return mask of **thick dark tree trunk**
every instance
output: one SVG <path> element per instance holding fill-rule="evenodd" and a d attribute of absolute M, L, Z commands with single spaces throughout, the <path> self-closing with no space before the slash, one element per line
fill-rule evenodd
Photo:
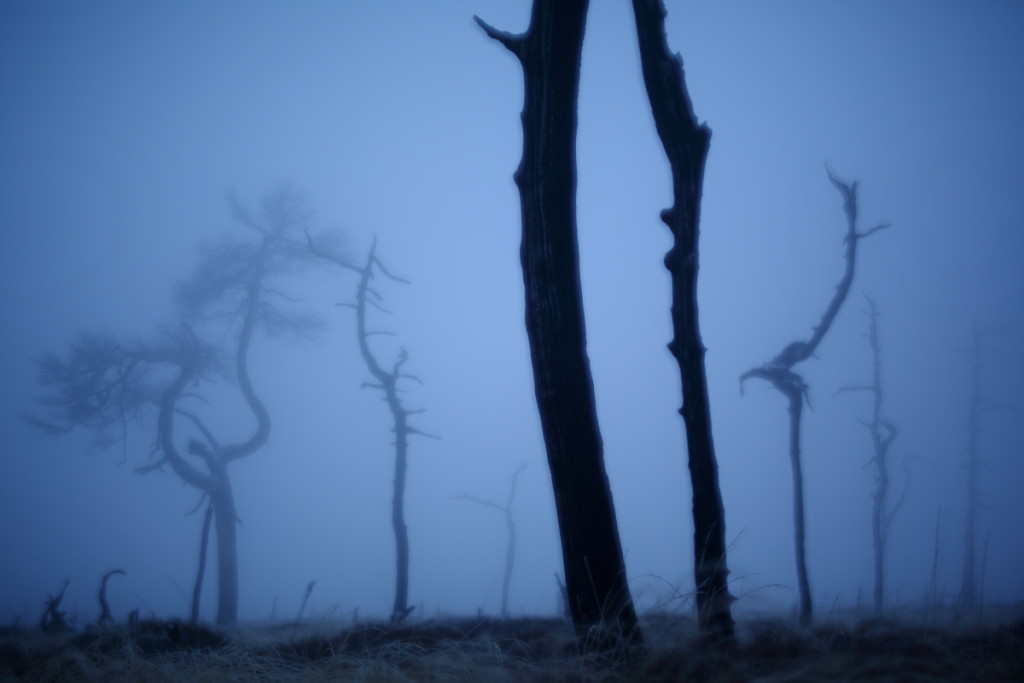
<path fill-rule="evenodd" d="M 674 205 L 660 215 L 674 235 L 674 245 L 665 257 L 665 264 L 672 276 L 672 317 L 674 337 L 668 347 L 679 364 L 683 401 L 680 411 L 686 427 L 688 462 L 693 494 L 694 550 L 697 611 L 701 629 L 715 640 L 728 642 L 734 640 L 734 625 L 731 613 L 732 596 L 728 593 L 724 510 L 718 479 L 718 468 L 713 441 L 710 408 L 704 359 L 705 351 L 700 335 L 697 295 L 699 217 L 704 171 L 711 133 L 708 127 L 697 122 L 685 84 L 681 59 L 669 52 L 664 27 L 665 10 L 661 0 L 633 0 L 644 79 L 657 130 L 671 167 Z"/>
<path fill-rule="evenodd" d="M 577 100 L 583 35 L 588 2 L 584 0 L 534 0 L 529 30 L 518 36 L 496 30 L 477 18 L 484 30 L 516 55 L 524 72 L 523 157 L 514 177 L 520 192 L 523 232 L 521 252 L 526 302 L 526 326 L 531 352 L 536 394 L 555 496 L 569 601 L 581 647 L 587 651 L 622 651 L 642 642 L 627 581 L 611 493 L 605 469 L 586 345 L 576 234 L 576 160 Z"/>

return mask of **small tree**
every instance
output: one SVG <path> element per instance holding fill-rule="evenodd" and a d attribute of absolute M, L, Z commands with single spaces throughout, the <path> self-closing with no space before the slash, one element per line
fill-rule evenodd
<path fill-rule="evenodd" d="M 881 353 L 879 339 L 879 311 L 873 299 L 866 297 L 869 305 L 869 331 L 867 335 L 872 352 L 873 363 L 872 384 L 866 385 L 841 387 L 836 393 L 863 391 L 869 392 L 872 397 L 872 411 L 870 420 L 860 420 L 870 434 L 872 445 L 872 456 L 868 463 L 874 467 L 875 490 L 872 496 L 872 517 L 871 522 L 874 556 L 874 607 L 877 613 L 882 610 L 884 597 L 885 555 L 891 524 L 906 498 L 909 482 L 909 472 L 900 496 L 891 506 L 888 498 L 891 478 L 889 467 L 889 448 L 898 433 L 892 422 L 882 416 L 883 393 L 881 379 Z"/>
<path fill-rule="evenodd" d="M 60 434 L 80 426 L 92 431 L 98 449 L 122 442 L 127 457 L 128 424 L 135 423 L 156 432 L 150 463 L 135 469 L 141 474 L 169 467 L 185 483 L 199 490 L 212 507 L 217 540 L 218 576 L 217 624 L 229 624 L 237 620 L 238 590 L 236 511 L 228 467 L 235 461 L 257 452 L 267 441 L 271 429 L 270 414 L 254 390 L 249 373 L 249 349 L 258 327 L 269 333 L 306 331 L 317 323 L 311 316 L 287 311 L 276 304 L 288 297 L 270 286 L 273 277 L 292 271 L 309 253 L 295 237 L 309 218 L 302 199 L 285 184 L 264 196 L 259 211 L 254 214 L 232 197 L 231 206 L 236 221 L 251 232 L 250 239 L 231 237 L 203 248 L 194 275 L 180 284 L 176 293 L 180 316 L 178 324 L 163 329 L 150 341 L 120 342 L 108 336 L 80 335 L 65 359 L 51 354 L 37 362 L 39 383 L 51 392 L 39 400 L 49 416 L 28 418 L 47 433 Z M 203 396 L 204 382 L 220 376 L 233 377 L 256 422 L 249 437 L 236 443 L 220 443 L 193 406 L 208 403 Z M 193 325 L 213 321 L 237 333 L 229 354 L 200 339 Z M 200 550 L 201 566 L 205 561 L 205 541 Z M 178 444 L 189 436 L 184 453 Z"/>
<path fill-rule="evenodd" d="M 813 610 L 806 564 L 805 509 L 800 439 L 803 402 L 807 399 L 808 386 L 800 375 L 793 370 L 793 366 L 810 358 L 817 349 L 846 298 L 854 278 L 857 250 L 860 240 L 888 226 L 888 224 L 880 224 L 863 233 L 857 230 L 858 214 L 857 181 L 849 184 L 837 179 L 828 168 L 828 178 L 842 195 L 847 224 L 844 273 L 820 322 L 807 341 L 797 341 L 788 345 L 772 360 L 743 374 L 740 378 L 741 394 L 746 380 L 750 378 L 763 378 L 787 398 L 790 418 L 789 433 L 789 451 L 793 476 L 795 543 L 797 576 L 800 599 L 799 621 L 804 626 L 811 624 Z"/>
<path fill-rule="evenodd" d="M 505 567 L 502 586 L 501 611 L 502 618 L 508 619 L 510 615 L 508 607 L 508 601 L 511 578 L 514 565 L 516 545 L 516 534 L 514 521 L 511 510 L 516 491 L 518 478 L 527 465 L 523 462 L 513 475 L 508 497 L 504 505 L 468 495 L 455 496 L 455 499 L 469 501 L 501 512 L 505 519 L 507 538 Z"/>

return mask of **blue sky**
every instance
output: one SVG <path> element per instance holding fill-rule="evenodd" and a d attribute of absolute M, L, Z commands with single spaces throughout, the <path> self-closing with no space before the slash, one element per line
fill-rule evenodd
<path fill-rule="evenodd" d="M 515 60 L 472 23 L 474 13 L 506 31 L 526 29 L 529 2 L 369 2 L 10 2 L 0 7 L 0 275 L 3 279 L 0 414 L 0 527 L 8 558 L 0 567 L 0 619 L 35 618 L 44 596 L 71 578 L 67 603 L 89 620 L 99 574 L 115 565 L 129 571 L 111 598 L 116 614 L 143 606 L 165 616 L 186 612 L 200 518 L 184 516 L 198 498 L 169 474 L 132 475 L 148 451 L 146 434 L 135 435 L 127 466 L 116 451 L 86 456 L 86 435 L 40 440 L 17 416 L 34 405 L 33 356 L 64 349 L 80 330 L 146 337 L 171 316 L 172 284 L 190 272 L 198 245 L 233 229 L 224 196 L 230 189 L 249 202 L 284 179 L 307 195 L 317 229 L 344 230 L 352 253 L 361 257 L 374 235 L 388 267 L 413 282 L 384 291 L 394 315 L 383 322 L 410 352 L 409 367 L 425 381 L 408 395 L 423 428 L 443 438 L 413 442 L 407 495 L 412 554 L 410 597 L 426 614 L 497 612 L 504 545 L 501 517 L 450 498 L 463 493 L 501 501 L 516 467 L 527 462 L 515 507 L 521 551 L 511 589 L 514 611 L 553 611 L 559 547 L 523 328 L 518 199 L 511 177 L 520 157 L 521 74 Z M 900 428 L 893 458 L 915 457 L 909 499 L 894 529 L 889 581 L 895 603 L 919 600 L 929 573 L 936 510 L 942 506 L 942 572 L 950 596 L 960 579 L 969 348 L 973 321 L 1002 332 L 987 339 L 986 388 L 998 409 L 986 416 L 983 528 L 991 530 L 988 596 L 1020 599 L 1023 439 L 1020 423 L 1024 312 L 1019 188 L 1024 184 L 1021 73 L 1024 58 L 1024 8 L 1006 2 L 667 2 L 669 43 L 683 55 L 695 111 L 713 130 L 702 211 L 700 304 L 738 607 L 788 609 L 795 601 L 785 403 L 767 386 L 750 383 L 741 398 L 737 377 L 811 332 L 842 273 L 843 207 L 824 170 L 861 183 L 861 225 L 893 224 L 862 244 L 855 288 L 816 358 L 802 366 L 814 404 L 805 421 L 810 579 L 817 602 L 851 604 L 870 591 L 869 471 L 865 397 L 832 397 L 838 387 L 866 381 L 870 367 L 862 291 L 880 304 L 887 411 Z M 607 460 L 633 590 L 643 606 L 683 606 L 692 588 L 688 486 L 677 374 L 667 350 L 669 282 L 661 261 L 670 239 L 657 214 L 670 203 L 668 175 L 644 94 L 628 2 L 593 1 L 587 26 L 579 107 L 579 241 L 589 346 Z M 332 305 L 353 295 L 353 278 L 322 271 L 288 284 L 332 324 L 315 345 L 260 339 L 253 349 L 253 381 L 275 417 L 270 444 L 234 469 L 239 512 L 242 619 L 294 614 L 308 580 L 319 580 L 309 608 L 323 615 L 386 615 L 391 598 L 389 415 L 376 396 L 366 390 L 349 310 Z M 244 433 L 248 419 L 227 385 L 207 419 L 228 432 Z"/>

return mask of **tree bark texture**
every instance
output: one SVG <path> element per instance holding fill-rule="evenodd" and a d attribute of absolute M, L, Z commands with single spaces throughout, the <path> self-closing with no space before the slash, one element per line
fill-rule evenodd
<path fill-rule="evenodd" d="M 577 99 L 587 0 L 534 0 L 529 29 L 519 36 L 499 31 L 476 18 L 483 29 L 517 56 L 524 73 L 523 157 L 514 177 L 520 193 L 523 231 L 521 253 L 526 303 L 526 327 L 531 352 L 535 389 L 555 497 L 568 595 L 578 639 L 584 651 L 608 651 L 628 649 L 642 641 L 627 581 L 611 493 L 605 469 L 586 345 L 576 234 L 576 161 Z"/>
<path fill-rule="evenodd" d="M 724 509 L 719 484 L 704 358 L 705 352 L 700 333 L 697 294 L 699 220 L 704 170 L 712 132 L 707 126 L 698 123 L 687 91 L 681 57 L 670 54 L 664 28 L 665 8 L 660 0 L 633 0 L 644 80 L 656 127 L 671 168 L 674 204 L 660 215 L 673 234 L 674 244 L 664 259 L 672 280 L 672 303 L 671 314 L 674 336 L 668 347 L 679 365 L 683 400 L 680 412 L 685 422 L 689 469 L 693 494 L 692 511 L 694 526 L 693 544 L 698 621 L 703 632 L 718 641 L 733 641 L 734 625 L 731 613 L 732 596 L 728 592 Z"/>

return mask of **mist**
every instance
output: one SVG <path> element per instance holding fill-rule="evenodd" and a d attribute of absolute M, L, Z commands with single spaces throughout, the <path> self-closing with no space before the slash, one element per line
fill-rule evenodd
<path fill-rule="evenodd" d="M 410 436 L 405 511 L 410 547 L 409 600 L 415 617 L 500 613 L 506 542 L 504 515 L 464 497 L 504 504 L 521 466 L 510 508 L 518 543 L 508 602 L 512 615 L 559 614 L 560 544 L 524 329 L 519 202 L 512 176 L 521 155 L 522 76 L 512 57 L 485 37 L 472 16 L 518 32 L 528 25 L 527 2 L 132 2 L 5 3 L 0 9 L 0 278 L 0 364 L 0 521 L 0 621 L 36 623 L 47 598 L 69 580 L 63 606 L 76 624 L 96 621 L 98 579 L 118 567 L 107 594 L 118 621 L 134 610 L 161 618 L 188 614 L 202 528 L 202 496 L 168 469 L 138 474 L 152 459 L 152 420 L 98 451 L 87 428 L 44 436 L 23 416 L 43 413 L 36 363 L 48 353 L 64 355 L 83 331 L 124 341 L 159 339 L 176 320 L 175 287 L 194 273 L 206 245 L 245 235 L 228 198 L 252 209 L 284 182 L 304 198 L 310 235 L 340 234 L 338 252 L 360 267 L 372 245 L 394 279 L 375 279 L 384 312 L 369 312 L 373 347 L 387 368 L 406 350 L 404 400 L 421 435 Z M 866 296 L 878 304 L 884 413 L 899 430 L 890 450 L 893 498 L 907 492 L 889 533 L 885 602 L 892 607 L 956 602 L 963 576 L 974 343 L 981 339 L 977 546 L 981 603 L 1018 605 L 1024 596 L 1024 429 L 1024 273 L 1019 188 L 1024 186 L 1024 6 L 989 3 L 668 2 L 668 42 L 683 58 L 695 112 L 713 130 L 701 211 L 700 309 L 736 613 L 792 613 L 797 602 L 786 403 L 767 383 L 738 379 L 817 325 L 843 272 L 844 207 L 825 171 L 858 183 L 862 226 L 891 224 L 861 244 L 853 289 L 815 356 L 800 367 L 809 388 L 803 438 L 809 575 L 818 612 L 871 605 L 872 564 L 870 397 L 838 390 L 872 380 Z M 692 522 L 678 371 L 665 345 L 671 337 L 669 276 L 662 263 L 671 238 L 658 216 L 671 202 L 670 177 L 646 101 L 629 3 L 593 2 L 586 27 L 579 107 L 579 247 L 588 347 L 607 466 L 632 593 L 640 610 L 693 610 Z M 249 353 L 251 382 L 273 420 L 266 446 L 233 463 L 241 621 L 295 618 L 311 580 L 306 618 L 387 618 L 394 591 L 395 545 L 390 516 L 394 453 L 391 416 L 359 351 L 354 312 L 359 275 L 315 260 L 280 275 L 283 305 L 317 316 L 324 324 L 304 335 L 255 333 Z M 193 409 L 226 441 L 245 439 L 255 423 L 230 373 L 204 387 Z M 200 614 L 212 622 L 218 595 L 212 545 Z M 238 331 L 214 320 L 201 328 L 204 340 L 229 350 Z"/>

